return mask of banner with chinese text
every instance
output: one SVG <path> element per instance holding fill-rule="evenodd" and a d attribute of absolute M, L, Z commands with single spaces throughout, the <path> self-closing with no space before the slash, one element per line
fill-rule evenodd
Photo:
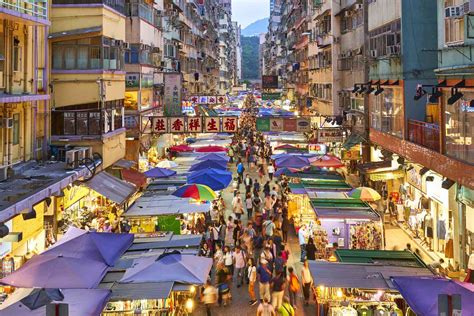
<path fill-rule="evenodd" d="M 165 116 L 180 116 L 182 113 L 182 80 L 181 73 L 164 73 L 164 108 Z"/>
<path fill-rule="evenodd" d="M 238 117 L 234 116 L 218 117 L 191 117 L 177 116 L 175 117 L 149 117 L 152 127 L 151 132 L 154 133 L 217 133 L 221 132 L 228 133 L 233 133 L 237 132 L 238 126 Z"/>

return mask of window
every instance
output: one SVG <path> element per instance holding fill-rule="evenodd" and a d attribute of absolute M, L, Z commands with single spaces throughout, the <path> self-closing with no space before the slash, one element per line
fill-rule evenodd
<path fill-rule="evenodd" d="M 445 18 L 445 42 L 447 45 L 452 44 L 458 44 L 464 42 L 464 19 L 463 17 L 461 18 Z"/>
<path fill-rule="evenodd" d="M 100 112 L 89 112 L 89 134 L 92 135 L 99 135 L 101 132 L 101 126 L 100 119 L 101 117 Z"/>
<path fill-rule="evenodd" d="M 23 58 L 22 53 L 22 48 L 20 45 L 19 47 L 20 41 L 15 37 L 13 41 L 13 71 L 16 72 L 21 72 L 22 70 L 22 63 Z"/>
<path fill-rule="evenodd" d="M 386 133 L 402 138 L 403 134 L 404 117 L 402 101 L 403 97 L 401 88 L 394 88 L 384 87 L 384 93 L 377 96 L 371 95 L 369 101 L 371 127 Z"/>
<path fill-rule="evenodd" d="M 20 114 L 14 114 L 13 117 L 13 137 L 12 141 L 13 145 L 18 145 L 20 141 Z"/>
<path fill-rule="evenodd" d="M 75 123 L 75 112 L 65 112 L 63 116 L 64 135 L 72 135 L 76 134 L 75 129 L 76 124 Z"/>
<path fill-rule="evenodd" d="M 77 112 L 76 115 L 76 133 L 79 135 L 87 135 L 88 133 L 88 112 Z"/>
<path fill-rule="evenodd" d="M 372 57 L 400 55 L 401 35 L 401 20 L 397 20 L 390 23 L 369 32 L 370 42 L 370 48 Z"/>
<path fill-rule="evenodd" d="M 472 107 L 470 107 L 470 100 L 474 99 L 474 93 L 465 91 L 461 92 L 465 94 L 462 99 L 451 106 L 446 101 L 446 97 L 444 102 L 445 112 L 445 125 L 446 133 L 445 142 L 446 154 L 448 155 L 470 163 L 474 163 L 474 111 Z"/>

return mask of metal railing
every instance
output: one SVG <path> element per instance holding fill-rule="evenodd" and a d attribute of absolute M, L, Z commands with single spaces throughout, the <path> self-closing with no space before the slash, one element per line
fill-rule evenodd
<path fill-rule="evenodd" d="M 33 17 L 39 18 L 46 19 L 48 18 L 48 14 L 47 9 L 48 9 L 47 0 L 0 0 L 0 7 L 19 12 L 20 13 L 29 15 Z"/>
<path fill-rule="evenodd" d="M 408 140 L 414 143 L 438 152 L 440 151 L 440 126 L 436 124 L 429 123 L 415 120 L 408 120 Z"/>

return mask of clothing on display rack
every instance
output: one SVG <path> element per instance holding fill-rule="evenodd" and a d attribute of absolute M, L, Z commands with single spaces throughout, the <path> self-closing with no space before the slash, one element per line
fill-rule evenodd
<path fill-rule="evenodd" d="M 425 218 L 424 220 L 425 232 L 425 236 L 428 238 L 433 238 L 433 219 L 431 215 L 431 214 L 428 213 Z"/>
<path fill-rule="evenodd" d="M 376 224 L 372 223 L 370 224 L 363 224 L 355 225 L 351 226 L 350 230 L 351 234 L 351 238 L 350 249 L 356 249 L 377 250 L 381 249 L 382 241 L 382 234 L 380 226 Z"/>
<path fill-rule="evenodd" d="M 446 239 L 445 252 L 445 257 L 449 259 L 455 258 L 454 257 L 454 246 L 451 229 L 448 229 L 446 234 L 445 241 Z"/>
<path fill-rule="evenodd" d="M 437 232 L 437 236 L 439 240 L 445 240 L 446 236 L 446 221 L 443 219 L 439 219 L 438 222 Z"/>

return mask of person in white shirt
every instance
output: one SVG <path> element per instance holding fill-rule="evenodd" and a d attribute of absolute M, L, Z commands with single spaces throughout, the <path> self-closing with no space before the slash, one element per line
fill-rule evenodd
<path fill-rule="evenodd" d="M 204 290 L 202 293 L 202 302 L 205 304 L 206 308 L 206 312 L 208 316 L 212 315 L 211 314 L 211 306 L 213 305 L 217 302 L 218 292 L 217 288 L 213 287 L 210 280 L 208 280 L 205 285 Z"/>
<path fill-rule="evenodd" d="M 250 305 L 255 305 L 257 302 L 255 290 L 255 287 L 257 279 L 257 269 L 254 262 L 253 258 L 249 258 L 248 262 L 247 275 L 249 280 L 248 291 L 250 299 Z"/>
<path fill-rule="evenodd" d="M 301 259 L 300 257 L 301 262 L 304 262 L 306 257 L 306 240 L 307 236 L 306 225 L 304 224 L 299 228 L 298 235 L 299 243 L 301 251 Z"/>
<path fill-rule="evenodd" d="M 275 169 L 273 165 L 273 164 L 270 163 L 267 168 L 267 170 L 269 177 L 270 181 L 274 180 L 273 179 L 273 175 L 275 171 Z"/>
<path fill-rule="evenodd" d="M 311 273 L 309 269 L 308 261 L 306 260 L 305 259 L 301 272 L 301 278 L 303 286 L 303 290 L 305 305 L 308 305 L 310 297 L 310 291 L 313 281 Z"/>

